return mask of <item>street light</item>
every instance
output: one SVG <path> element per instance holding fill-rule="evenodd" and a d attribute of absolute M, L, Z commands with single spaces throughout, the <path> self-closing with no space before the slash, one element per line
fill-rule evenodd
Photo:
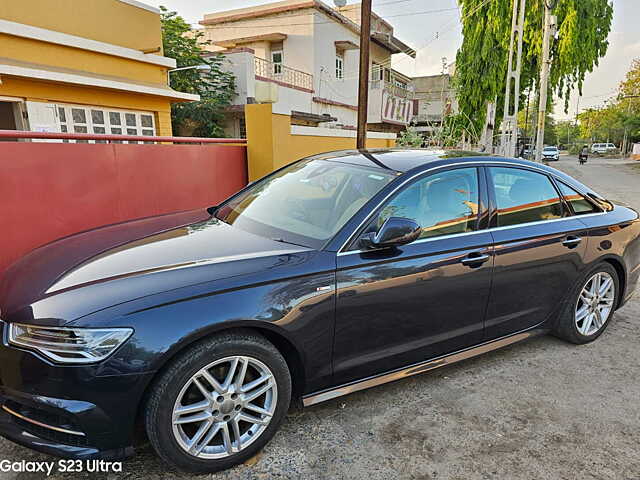
<path fill-rule="evenodd" d="M 206 64 L 200 64 L 198 65 L 188 66 L 171 69 L 167 71 L 167 84 L 170 85 L 170 74 L 179 71 L 192 70 L 207 71 L 211 71 L 211 66 Z"/>

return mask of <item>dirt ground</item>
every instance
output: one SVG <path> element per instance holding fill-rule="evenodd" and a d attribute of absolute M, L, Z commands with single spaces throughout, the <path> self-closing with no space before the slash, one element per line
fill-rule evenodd
<path fill-rule="evenodd" d="M 552 337 L 542 337 L 420 376 L 368 390 L 289 414 L 282 429 L 255 462 L 209 477 L 223 479 L 432 479 L 640 479 L 640 294 L 616 314 L 606 333 L 596 342 L 585 346 L 573 346 Z M 591 159 L 587 165 L 580 167 L 575 158 L 563 157 L 554 165 L 581 180 L 611 199 L 621 200 L 640 209 L 640 169 L 620 160 Z M 147 445 L 134 458 L 123 463 L 123 473 L 104 475 L 55 473 L 49 478 L 62 479 L 80 478 L 185 479 L 192 476 L 169 473 Z M 0 460 L 56 460 L 8 442 L 0 438 Z M 44 474 L 0 473 L 0 479 L 40 479 Z"/>

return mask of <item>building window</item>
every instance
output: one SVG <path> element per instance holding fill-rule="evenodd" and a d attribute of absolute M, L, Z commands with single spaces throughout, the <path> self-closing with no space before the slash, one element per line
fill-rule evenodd
<path fill-rule="evenodd" d="M 344 56 L 342 52 L 336 52 L 335 67 L 335 71 L 336 79 L 343 79 L 344 77 Z"/>
<path fill-rule="evenodd" d="M 371 70 L 371 80 L 374 81 L 378 81 L 383 80 L 383 66 L 375 62 L 373 62 Z"/>
<path fill-rule="evenodd" d="M 61 132 L 125 135 L 137 135 L 152 136 L 156 135 L 154 116 L 152 112 L 135 112 L 116 109 L 109 109 L 101 107 L 88 107 L 76 105 L 58 105 L 58 121 Z M 107 143 L 103 139 L 89 142 L 92 143 Z M 78 140 L 77 143 L 87 143 L 87 140 Z M 117 144 L 121 141 L 112 141 Z"/>
<path fill-rule="evenodd" d="M 273 71 L 274 75 L 278 75 L 282 74 L 283 64 L 283 50 L 273 50 L 271 53 L 271 59 L 273 66 Z"/>
<path fill-rule="evenodd" d="M 239 118 L 239 125 L 238 123 L 239 129 L 239 138 L 247 138 L 246 129 L 246 121 L 244 116 Z"/>

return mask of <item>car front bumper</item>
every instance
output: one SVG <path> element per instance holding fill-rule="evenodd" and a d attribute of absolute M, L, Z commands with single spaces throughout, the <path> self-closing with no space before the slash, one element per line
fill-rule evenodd
<path fill-rule="evenodd" d="M 145 373 L 119 375 L 111 370 L 105 371 L 100 365 L 68 366 L 55 365 L 41 358 L 37 354 L 8 346 L 5 339 L 0 346 L 0 435 L 14 442 L 48 454 L 68 458 L 91 459 L 115 459 L 130 456 L 133 452 L 134 429 L 139 406 L 145 390 L 153 374 Z"/>

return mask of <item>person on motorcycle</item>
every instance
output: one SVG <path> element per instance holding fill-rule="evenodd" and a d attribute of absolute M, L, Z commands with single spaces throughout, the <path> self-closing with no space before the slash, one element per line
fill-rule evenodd
<path fill-rule="evenodd" d="M 579 156 L 579 162 L 582 163 L 586 163 L 588 156 L 588 146 L 586 145 L 584 145 L 580 151 Z"/>

